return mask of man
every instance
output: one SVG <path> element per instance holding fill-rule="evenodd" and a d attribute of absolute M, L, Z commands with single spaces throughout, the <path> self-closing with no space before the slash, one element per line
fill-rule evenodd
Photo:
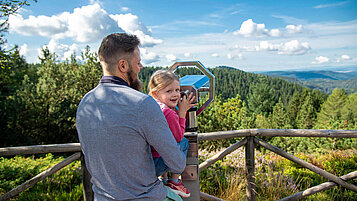
<path fill-rule="evenodd" d="M 136 36 L 120 33 L 113 33 L 104 38 L 99 49 L 98 54 L 103 71 L 103 75 L 98 86 L 86 94 L 81 101 L 77 109 L 76 123 L 79 139 L 88 169 L 91 175 L 95 200 L 148 200 L 157 201 L 167 199 L 172 193 L 158 179 L 155 175 L 155 168 L 151 153 L 150 145 L 156 149 L 172 172 L 182 172 L 185 167 L 186 160 L 184 155 L 180 150 L 157 103 L 152 97 L 138 91 L 142 85 L 137 73 L 142 69 L 139 47 L 140 41 Z"/>

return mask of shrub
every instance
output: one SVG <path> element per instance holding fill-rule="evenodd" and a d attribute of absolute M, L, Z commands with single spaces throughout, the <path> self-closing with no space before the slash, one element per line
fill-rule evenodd
<path fill-rule="evenodd" d="M 80 161 L 76 161 L 36 184 L 32 187 L 19 194 L 17 197 L 11 200 L 51 200 L 82 200 L 83 198 L 81 180 Z M 55 157 L 51 154 L 48 154 L 43 157 L 36 158 L 33 156 L 30 157 L 16 156 L 12 158 L 0 158 L 0 195 L 1 195 L 7 192 L 33 177 L 65 159 L 62 157 Z"/>
<path fill-rule="evenodd" d="M 315 173 L 296 164 L 273 153 L 269 153 L 263 154 L 256 150 L 255 159 L 255 179 L 257 195 L 257 200 L 277 200 L 283 198 L 319 184 L 326 182 L 327 180 Z M 244 148 L 240 148 L 224 158 L 223 160 L 217 162 L 204 170 L 200 174 L 200 179 L 201 191 L 228 200 L 245 200 L 245 187 L 246 183 L 244 165 L 245 167 Z M 332 151 L 328 150 L 322 150 L 313 154 L 308 154 L 302 153 L 296 154 L 296 156 L 335 175 L 340 176 L 350 173 L 357 169 L 357 150 Z M 304 200 L 330 200 L 334 201 L 345 200 L 350 201 L 354 200 L 357 196 L 355 192 L 337 186 L 328 190 L 309 196 Z M 219 152 L 209 152 L 205 150 L 200 150 L 200 163 Z M 355 179 L 352 183 L 357 183 Z"/>

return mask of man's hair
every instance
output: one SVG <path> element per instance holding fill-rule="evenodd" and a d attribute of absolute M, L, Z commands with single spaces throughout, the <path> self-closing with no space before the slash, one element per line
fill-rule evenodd
<path fill-rule="evenodd" d="M 114 33 L 107 36 L 103 39 L 98 51 L 98 54 L 100 62 L 102 63 L 102 62 L 106 64 L 107 70 L 111 71 L 114 69 L 109 69 L 112 67 L 117 65 L 120 59 L 124 59 L 130 62 L 133 51 L 134 52 L 135 48 L 139 46 L 140 44 L 140 40 L 135 35 L 131 35 L 124 33 Z"/>
<path fill-rule="evenodd" d="M 149 95 L 153 96 L 152 95 L 152 92 L 157 92 L 169 85 L 174 81 L 179 81 L 179 80 L 178 76 L 171 71 L 167 70 L 157 70 L 151 77 L 148 85 L 149 91 Z"/>

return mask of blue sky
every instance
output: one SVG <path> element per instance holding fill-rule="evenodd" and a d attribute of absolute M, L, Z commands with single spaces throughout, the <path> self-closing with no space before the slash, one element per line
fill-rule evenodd
<path fill-rule="evenodd" d="M 38 62 L 37 58 L 41 48 L 45 46 L 57 54 L 59 59 L 65 59 L 74 53 L 79 56 L 87 44 L 95 52 L 104 36 L 113 32 L 125 32 L 137 35 L 142 42 L 141 51 L 142 62 L 146 66 L 170 66 L 176 61 L 184 61 L 199 60 L 207 67 L 212 67 L 225 65 L 248 71 L 287 70 L 291 69 L 320 68 L 350 66 L 357 66 L 357 0 L 340 1 L 324 0 L 303 1 L 299 0 L 260 0 L 250 1 L 228 0 L 150 0 L 104 0 L 100 1 L 90 0 L 40 0 L 24 8 L 15 16 L 10 17 L 10 30 L 6 36 L 9 46 L 16 44 L 21 47 L 20 53 L 30 62 Z"/>

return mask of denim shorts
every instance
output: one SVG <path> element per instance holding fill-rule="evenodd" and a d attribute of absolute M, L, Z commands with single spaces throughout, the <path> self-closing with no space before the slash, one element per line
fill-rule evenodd
<path fill-rule="evenodd" d="M 156 176 L 160 176 L 164 173 L 169 171 L 169 169 L 162 158 L 163 157 L 155 157 L 153 158 L 154 160 L 155 168 L 156 172 Z M 181 151 L 187 156 L 187 151 L 189 146 L 188 141 L 185 137 L 178 143 L 179 146 Z M 180 173 L 175 173 L 178 174 L 182 174 Z"/>

